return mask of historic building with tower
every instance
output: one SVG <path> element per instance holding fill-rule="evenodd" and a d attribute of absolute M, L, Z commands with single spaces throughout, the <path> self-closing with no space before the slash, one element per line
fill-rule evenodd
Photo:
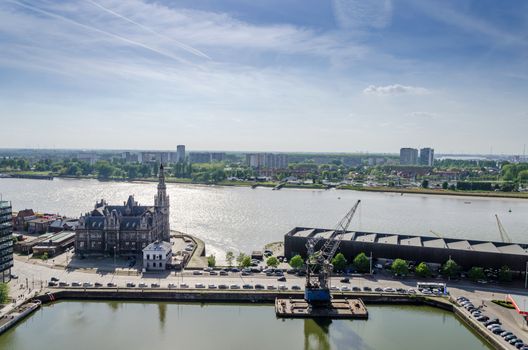
<path fill-rule="evenodd" d="M 169 200 L 166 190 L 165 178 L 163 164 L 159 167 L 159 180 L 153 206 L 143 206 L 134 200 L 133 194 L 128 199 L 123 205 L 108 205 L 104 199 L 96 203 L 93 210 L 80 217 L 78 226 L 76 230 L 75 243 L 76 254 L 83 255 L 108 255 L 135 256 L 141 254 L 143 249 L 153 242 L 158 241 L 170 241 L 169 211 L 170 207 Z"/>

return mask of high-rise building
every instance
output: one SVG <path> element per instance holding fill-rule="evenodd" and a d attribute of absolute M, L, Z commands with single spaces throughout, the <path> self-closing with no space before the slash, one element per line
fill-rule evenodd
<path fill-rule="evenodd" d="M 177 145 L 176 158 L 176 163 L 180 162 L 184 162 L 185 160 L 185 145 Z"/>
<path fill-rule="evenodd" d="M 420 149 L 420 165 L 431 166 L 433 166 L 434 162 L 434 149 L 430 148 L 424 148 Z"/>
<path fill-rule="evenodd" d="M 13 250 L 12 227 L 12 207 L 10 202 L 0 200 L 0 281 L 4 283 L 9 281 L 11 277 L 11 268 L 13 265 Z"/>
<path fill-rule="evenodd" d="M 254 168 L 263 169 L 284 169 L 288 167 L 288 159 L 286 154 L 259 153 L 253 154 L 246 154 L 246 161 L 247 165 Z"/>
<path fill-rule="evenodd" d="M 401 148 L 400 151 L 400 164 L 403 165 L 414 165 L 418 164 L 418 150 L 413 148 Z"/>

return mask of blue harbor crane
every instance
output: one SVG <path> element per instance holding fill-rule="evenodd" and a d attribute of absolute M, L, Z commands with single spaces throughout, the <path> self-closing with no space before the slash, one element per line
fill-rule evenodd
<path fill-rule="evenodd" d="M 323 238 L 319 235 L 313 237 L 309 237 L 306 244 L 307 252 L 306 268 L 307 274 L 304 298 L 311 306 L 315 306 L 319 305 L 323 306 L 328 305 L 331 301 L 331 296 L 329 286 L 330 282 L 330 278 L 333 268 L 331 261 L 338 249 L 343 236 L 347 231 L 353 217 L 361 201 L 359 200 L 341 220 L 338 224 L 336 228 L 326 240 L 319 250 L 316 250 L 319 243 Z"/>

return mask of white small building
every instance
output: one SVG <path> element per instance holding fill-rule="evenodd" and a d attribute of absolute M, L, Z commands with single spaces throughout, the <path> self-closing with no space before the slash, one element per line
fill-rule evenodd
<path fill-rule="evenodd" d="M 170 263 L 172 259 L 172 244 L 168 242 L 162 241 L 156 241 L 151 243 L 143 249 L 143 268 L 148 271 L 160 271 L 165 270 Z"/>

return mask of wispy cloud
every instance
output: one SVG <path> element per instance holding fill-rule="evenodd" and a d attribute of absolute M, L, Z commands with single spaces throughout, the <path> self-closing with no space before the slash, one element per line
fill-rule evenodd
<path fill-rule="evenodd" d="M 394 85 L 379 86 L 371 85 L 364 89 L 363 92 L 364 94 L 381 95 L 396 95 L 407 94 L 420 95 L 429 94 L 431 91 L 423 87 L 409 86 L 402 85 L 398 84 L 392 84 Z"/>
<path fill-rule="evenodd" d="M 459 8 L 457 9 L 453 7 L 447 2 L 441 2 L 425 0 L 412 0 L 413 5 L 427 15 L 436 20 L 461 29 L 467 32 L 484 35 L 494 40 L 497 45 L 509 45 L 513 44 L 517 45 L 528 46 L 528 38 L 522 34 L 504 30 L 491 23 L 476 16 L 466 13 Z"/>
<path fill-rule="evenodd" d="M 390 23 L 392 14 L 392 0 L 370 0 L 366 1 L 362 0 L 333 0 L 332 4 L 333 4 L 334 15 L 340 28 L 352 29 L 377 28 L 384 28 Z"/>
<path fill-rule="evenodd" d="M 58 14 L 33 6 L 25 3 L 14 0 L 7 0 L 7 1 L 30 10 L 34 11 L 47 16 L 55 18 L 73 25 L 78 26 L 87 30 L 101 34 L 110 38 L 118 40 L 134 46 L 140 47 L 147 50 L 177 61 L 181 63 L 189 63 L 181 58 L 168 53 L 161 50 L 142 43 L 95 27 L 87 25 L 82 23 Z"/>
<path fill-rule="evenodd" d="M 130 18 L 122 15 L 94 1 L 90 0 L 84 0 L 103 10 L 104 11 L 124 20 L 137 26 L 147 31 L 160 37 L 171 41 L 175 43 L 179 47 L 186 51 L 191 53 L 197 56 L 209 59 L 212 59 L 208 55 L 197 49 L 185 44 L 171 38 L 156 31 L 149 27 L 137 22 Z"/>

